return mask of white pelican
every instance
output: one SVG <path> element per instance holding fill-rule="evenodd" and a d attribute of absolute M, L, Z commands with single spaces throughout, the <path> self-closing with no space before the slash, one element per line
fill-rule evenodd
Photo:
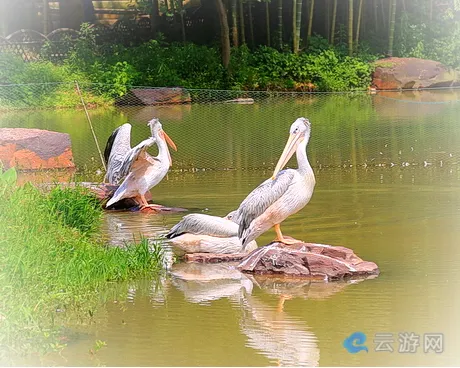
<path fill-rule="evenodd" d="M 248 252 L 257 248 L 257 244 L 254 240 L 243 249 L 242 245 L 238 237 L 238 224 L 234 222 L 234 217 L 235 211 L 231 211 L 227 216 L 223 217 L 212 216 L 204 214 L 191 214 L 184 216 L 180 222 L 173 226 L 166 236 L 175 247 L 187 253 L 211 253 L 224 254 L 239 253 L 243 251 Z"/>
<path fill-rule="evenodd" d="M 274 226 L 276 233 L 276 241 L 288 244 L 294 244 L 300 242 L 299 240 L 284 238 L 280 228 L 281 222 L 304 207 L 310 201 L 315 185 L 315 177 L 306 155 L 306 148 L 310 135 L 310 123 L 308 119 L 302 117 L 297 119 L 291 126 L 290 135 L 282 154 L 275 168 L 272 178 L 266 180 L 253 190 L 240 205 L 235 216 L 235 220 L 239 225 L 238 236 L 241 240 L 243 247 L 269 229 Z M 280 171 L 286 164 L 295 152 L 299 169 L 288 169 Z"/>
<path fill-rule="evenodd" d="M 150 127 L 152 136 L 131 149 L 130 146 L 130 132 L 131 128 L 130 124 L 125 124 L 116 130 L 109 139 L 105 152 L 105 156 L 108 156 L 108 169 L 106 177 L 112 183 L 118 183 L 121 179 L 125 177 L 124 181 L 118 188 L 111 199 L 107 202 L 106 207 L 108 207 L 124 198 L 133 198 L 144 208 L 149 207 L 154 208 L 158 206 L 148 204 L 144 194 L 160 182 L 167 173 L 172 162 L 167 143 L 175 150 L 177 150 L 176 146 L 169 136 L 165 133 L 159 120 L 155 118 L 147 122 Z M 154 157 L 150 155 L 146 152 L 147 148 L 153 145 L 155 142 L 158 146 L 159 151 L 158 156 Z"/>

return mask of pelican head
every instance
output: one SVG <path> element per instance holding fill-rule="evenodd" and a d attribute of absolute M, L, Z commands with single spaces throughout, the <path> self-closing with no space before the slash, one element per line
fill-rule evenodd
<path fill-rule="evenodd" d="M 224 217 L 224 219 L 229 220 L 235 222 L 235 217 L 237 213 L 237 210 L 233 210 L 235 211 L 232 211 Z"/>
<path fill-rule="evenodd" d="M 281 169 L 285 166 L 292 156 L 297 149 L 299 145 L 303 142 L 307 143 L 310 136 L 310 132 L 311 126 L 310 121 L 306 118 L 302 117 L 297 119 L 290 127 L 290 135 L 283 151 L 273 173 L 272 180 L 274 180 Z"/>
<path fill-rule="evenodd" d="M 146 124 L 150 127 L 151 131 L 152 137 L 156 139 L 160 139 L 166 142 L 173 150 L 177 151 L 177 147 L 173 141 L 166 133 L 163 129 L 160 120 L 157 118 L 153 118 Z M 168 150 L 169 162 L 170 160 L 170 165 L 172 164 L 172 160 L 170 156 Z"/>

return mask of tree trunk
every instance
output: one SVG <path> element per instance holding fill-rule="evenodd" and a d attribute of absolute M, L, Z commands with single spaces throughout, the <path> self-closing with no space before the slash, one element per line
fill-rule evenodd
<path fill-rule="evenodd" d="M 307 44 L 309 44 L 310 36 L 311 38 L 312 28 L 313 18 L 314 10 L 315 0 L 311 0 L 309 14 L 308 30 L 307 35 Z"/>
<path fill-rule="evenodd" d="M 393 57 L 393 49 L 394 35 L 395 27 L 396 7 L 396 0 L 391 0 L 391 11 L 390 15 L 389 32 L 388 54 L 388 55 Z"/>
<path fill-rule="evenodd" d="M 430 0 L 430 9 L 429 13 L 430 19 L 429 17 L 430 23 L 431 23 L 433 19 L 433 0 Z"/>
<path fill-rule="evenodd" d="M 355 41 L 355 52 L 358 48 L 358 44 L 360 35 L 360 30 L 362 14 L 363 0 L 360 0 L 359 4 L 358 13 L 357 23 Z"/>
<path fill-rule="evenodd" d="M 238 47 L 239 43 L 238 42 L 238 30 L 237 11 L 237 0 L 232 0 L 231 5 L 232 25 L 232 42 L 234 47 Z"/>
<path fill-rule="evenodd" d="M 300 40 L 301 22 L 302 8 L 302 0 L 297 0 L 296 5 L 296 38 L 295 36 L 296 42 L 295 49 L 295 53 L 297 53 L 299 52 Z"/>
<path fill-rule="evenodd" d="M 278 0 L 278 44 L 279 50 L 282 50 L 283 46 L 283 0 Z"/>
<path fill-rule="evenodd" d="M 269 5 L 269 1 L 267 0 L 265 2 L 265 7 L 266 25 L 266 32 L 267 42 L 267 46 L 270 46 L 271 42 L 270 25 L 270 20 Z"/>
<path fill-rule="evenodd" d="M 43 32 L 46 36 L 47 35 L 51 32 L 50 27 L 49 11 L 49 7 L 48 0 L 43 0 Z"/>
<path fill-rule="evenodd" d="M 81 24 L 83 20 L 82 4 L 80 0 L 59 0 L 59 7 L 60 27 L 63 28 L 80 29 Z M 0 0 L 1 1 L 5 0 Z"/>
<path fill-rule="evenodd" d="M 330 38 L 330 0 L 326 0 L 326 7 L 325 18 L 326 16 L 325 23 L 326 26 L 325 33 L 329 42 Z"/>
<path fill-rule="evenodd" d="M 168 0 L 164 0 L 165 8 L 166 8 L 166 12 L 169 12 L 170 8 L 169 9 L 169 4 Z"/>
<path fill-rule="evenodd" d="M 225 68 L 228 68 L 229 63 L 230 59 L 230 44 L 229 31 L 227 15 L 226 10 L 222 1 L 223 0 L 216 0 L 216 5 L 220 23 L 221 31 L 221 43 L 222 63 Z"/>
<path fill-rule="evenodd" d="M 374 25 L 376 33 L 380 32 L 379 31 L 379 27 L 378 10 L 378 0 L 374 0 L 374 13 L 373 11 L 374 17 Z"/>
<path fill-rule="evenodd" d="M 150 13 L 150 23 L 152 39 L 156 37 L 156 28 L 158 17 L 158 0 L 151 0 Z"/>
<path fill-rule="evenodd" d="M 382 31 L 385 31 L 387 26 L 386 15 L 384 7 L 384 0 L 382 0 L 380 1 L 381 15 L 382 22 L 383 28 L 382 26 Z M 391 0 L 386 0 L 389 1 L 393 1 Z"/>
<path fill-rule="evenodd" d="M 246 43 L 245 32 L 245 24 L 244 13 L 243 0 L 239 0 L 239 10 L 240 22 L 241 40 L 241 44 L 245 44 Z"/>
<path fill-rule="evenodd" d="M 296 45 L 298 44 L 296 40 L 296 33 L 297 35 L 296 28 L 296 0 L 293 0 L 292 3 L 292 34 L 293 48 L 293 52 L 296 53 Z"/>
<path fill-rule="evenodd" d="M 181 26 L 182 39 L 183 43 L 186 43 L 186 35 L 185 26 L 184 13 L 183 0 L 178 0 L 179 2 L 179 10 L 180 14 Z"/>
<path fill-rule="evenodd" d="M 8 34 L 8 9 L 7 2 L 5 1 L 0 0 L 0 36 L 6 37 Z"/>
<path fill-rule="evenodd" d="M 330 42 L 333 46 L 334 42 L 335 34 L 335 30 L 337 11 L 337 0 L 334 0 L 333 7 L 332 18 L 331 25 L 331 29 Z"/>
<path fill-rule="evenodd" d="M 252 7 L 253 3 L 252 0 L 248 0 L 248 15 L 249 19 L 250 35 L 251 47 L 254 48 L 254 37 L 253 24 Z"/>
<path fill-rule="evenodd" d="M 353 0 L 349 0 L 348 25 L 348 52 L 349 56 L 353 56 L 353 22 Z"/>

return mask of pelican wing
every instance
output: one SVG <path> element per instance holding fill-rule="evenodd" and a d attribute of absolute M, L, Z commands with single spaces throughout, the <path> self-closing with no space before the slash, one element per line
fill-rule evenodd
<path fill-rule="evenodd" d="M 151 164 L 155 164 L 155 159 L 146 152 L 147 148 L 151 146 L 155 143 L 155 140 L 152 136 L 131 149 L 126 155 L 124 159 L 120 169 L 120 173 L 121 177 L 125 177 L 132 171 L 136 170 L 136 168 L 146 163 Z"/>
<path fill-rule="evenodd" d="M 231 221 L 220 217 L 201 214 L 191 214 L 184 216 L 180 222 L 173 226 L 166 236 L 169 239 L 179 236 L 185 233 L 189 233 L 199 235 L 206 235 L 218 237 L 231 237 L 237 235 L 238 225 Z"/>
<path fill-rule="evenodd" d="M 104 153 L 104 157 L 107 168 L 107 172 L 105 178 L 110 184 L 118 184 L 122 177 L 120 173 L 120 169 L 127 154 L 131 149 L 130 143 L 131 125 L 126 123 L 114 130 L 107 142 Z"/>
<path fill-rule="evenodd" d="M 244 231 L 249 228 L 250 225 L 253 220 L 261 215 L 286 192 L 291 184 L 294 177 L 294 170 L 283 170 L 277 175 L 276 180 L 268 179 L 262 183 L 252 191 L 240 205 L 236 217 L 234 221 L 239 224 L 238 236 L 241 240 Z"/>

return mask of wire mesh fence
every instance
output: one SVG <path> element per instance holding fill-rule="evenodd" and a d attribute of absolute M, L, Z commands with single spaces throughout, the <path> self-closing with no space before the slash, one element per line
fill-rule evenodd
<path fill-rule="evenodd" d="M 288 134 L 289 126 L 297 117 L 304 116 L 311 120 L 312 134 L 308 149 L 309 158 L 313 167 L 352 169 L 433 167 L 450 170 L 457 174 L 460 155 L 460 89 L 450 89 L 414 92 L 345 93 L 341 94 L 319 93 L 192 90 L 181 88 L 153 88 L 118 85 L 80 84 L 81 97 L 75 82 L 38 84 L 0 85 L 0 127 L 18 127 L 46 129 L 70 134 L 75 162 L 79 169 L 103 170 L 103 166 L 81 101 L 82 97 L 93 125 L 96 138 L 102 151 L 111 132 L 126 121 L 132 124 L 132 145 L 136 144 L 151 135 L 146 122 L 154 117 L 159 118 L 165 130 L 177 144 L 178 151 L 173 153 L 173 170 L 191 171 L 245 169 L 271 169 L 276 163 Z"/>

